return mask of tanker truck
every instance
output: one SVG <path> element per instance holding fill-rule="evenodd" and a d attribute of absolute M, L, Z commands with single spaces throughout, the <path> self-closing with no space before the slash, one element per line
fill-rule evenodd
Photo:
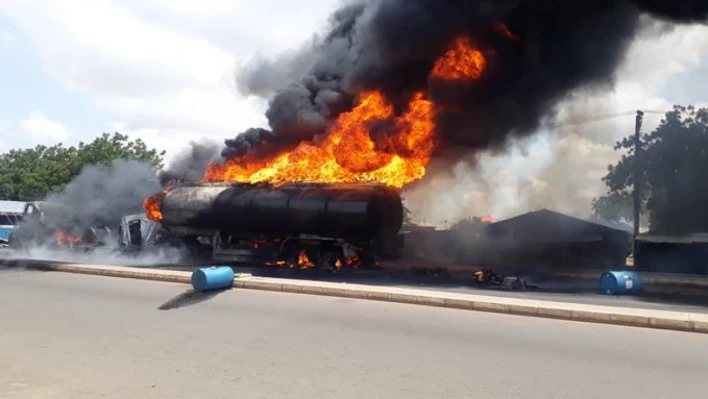
<path fill-rule="evenodd" d="M 180 183 L 152 196 L 145 202 L 149 217 L 190 247 L 210 246 L 212 260 L 241 264 L 277 265 L 285 267 L 312 268 L 337 270 L 343 266 L 368 267 L 380 260 L 397 260 L 403 254 L 403 237 L 400 233 L 403 222 L 403 204 L 399 193 L 396 189 L 377 184 L 331 184 L 291 183 L 278 185 L 238 183 Z"/>

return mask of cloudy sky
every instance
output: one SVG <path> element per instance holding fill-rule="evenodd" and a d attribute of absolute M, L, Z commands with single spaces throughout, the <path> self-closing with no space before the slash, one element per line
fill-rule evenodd
<path fill-rule="evenodd" d="M 143 139 L 153 146 L 172 153 L 190 139 L 204 137 L 227 138 L 250 126 L 264 124 L 264 105 L 261 100 L 242 98 L 233 87 L 233 69 L 256 54 L 269 55 L 299 45 L 321 27 L 335 4 L 333 0 L 300 0 L 296 3 L 282 0 L 261 1 L 207 0 L 194 1 L 176 0 L 0 0 L 0 121 L 0 130 L 5 138 L 9 133 L 15 140 L 0 142 L 0 151 L 43 143 L 63 142 L 69 144 L 91 139 L 102 132 L 120 131 Z"/>
<path fill-rule="evenodd" d="M 337 0 L 199 0 L 0 0 L 0 135 L 11 140 L 0 140 L 0 151 L 43 143 L 74 144 L 94 138 L 100 133 L 118 131 L 143 139 L 151 146 L 168 151 L 168 158 L 190 141 L 208 137 L 219 140 L 233 136 L 248 127 L 265 125 L 263 100 L 239 96 L 233 81 L 234 70 L 255 55 L 273 55 L 298 46 L 319 30 L 337 4 Z M 633 116 L 619 120 L 562 128 L 539 135 L 528 151 L 515 151 L 511 165 L 508 158 L 484 157 L 473 165 L 460 165 L 452 172 L 453 180 L 471 179 L 464 194 L 455 193 L 454 202 L 475 192 L 468 187 L 488 187 L 491 178 L 497 187 L 486 203 L 503 204 L 502 199 L 526 195 L 524 187 L 543 187 L 549 184 L 564 187 L 562 192 L 589 198 L 603 188 L 598 182 L 608 163 L 617 156 L 611 149 L 612 142 L 632 131 Z M 619 72 L 617 89 L 610 93 L 580 93 L 563 107 L 561 118 L 572 119 L 638 109 L 665 110 L 672 104 L 708 103 L 708 28 L 695 26 L 677 29 L 659 36 L 638 39 Z M 661 115 L 646 115 L 645 129 L 654 128 Z M 484 205 L 489 213 L 509 213 L 491 205 Z M 573 188 L 564 185 L 569 175 L 573 177 Z M 452 209 L 443 201 L 445 210 Z"/>

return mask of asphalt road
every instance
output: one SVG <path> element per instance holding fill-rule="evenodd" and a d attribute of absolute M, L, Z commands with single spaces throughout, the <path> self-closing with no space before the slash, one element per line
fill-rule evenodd
<path fill-rule="evenodd" d="M 185 285 L 47 272 L 0 270 L 0 397 L 5 398 L 276 398 L 523 398 L 635 398 L 704 397 L 708 386 L 708 339 L 706 335 L 500 315 L 390 303 L 239 290 L 204 296 L 189 295 Z"/>

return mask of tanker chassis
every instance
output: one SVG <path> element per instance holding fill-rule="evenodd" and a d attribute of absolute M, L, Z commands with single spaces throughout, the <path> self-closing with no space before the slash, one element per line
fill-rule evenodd
<path fill-rule="evenodd" d="M 378 260 L 396 260 L 403 255 L 403 236 L 399 233 L 403 223 L 403 206 L 399 192 L 392 188 L 376 184 L 328 184 L 294 183 L 280 185 L 232 183 L 201 183 L 174 185 L 158 197 L 162 228 L 192 247 L 211 245 L 211 259 L 222 262 L 336 270 L 345 265 L 367 267 L 375 265 Z"/>

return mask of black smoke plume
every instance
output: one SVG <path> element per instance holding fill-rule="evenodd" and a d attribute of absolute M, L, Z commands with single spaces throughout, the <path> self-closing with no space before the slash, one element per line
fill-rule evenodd
<path fill-rule="evenodd" d="M 402 109 L 414 91 L 426 90 L 433 101 L 444 108 L 437 120 L 438 135 L 447 145 L 486 149 L 503 149 L 509 138 L 529 135 L 537 129 L 542 118 L 553 117 L 555 106 L 574 90 L 591 87 L 612 87 L 615 69 L 622 60 L 629 44 L 643 26 L 640 17 L 644 12 L 675 23 L 705 22 L 708 12 L 708 1 L 702 0 L 412 0 L 361 0 L 347 3 L 331 16 L 328 31 L 300 53 L 272 61 L 264 60 L 239 72 L 237 79 L 242 90 L 259 95 L 271 92 L 269 108 L 266 114 L 271 129 L 251 129 L 233 140 L 228 140 L 222 155 L 227 158 L 257 150 L 267 154 L 324 132 L 332 119 L 354 106 L 357 94 L 370 89 L 382 90 L 398 109 Z M 482 77 L 472 82 L 460 84 L 430 81 L 429 75 L 436 59 L 445 53 L 453 41 L 464 34 L 487 56 L 488 64 Z M 514 36 L 501 34 L 503 23 Z"/>
<path fill-rule="evenodd" d="M 199 181 L 203 176 L 205 170 L 209 162 L 219 160 L 222 146 L 219 142 L 208 140 L 204 140 L 197 142 L 191 142 L 190 146 L 178 153 L 167 168 L 159 172 L 158 177 L 160 184 L 164 187 L 177 180 L 182 181 Z"/>

